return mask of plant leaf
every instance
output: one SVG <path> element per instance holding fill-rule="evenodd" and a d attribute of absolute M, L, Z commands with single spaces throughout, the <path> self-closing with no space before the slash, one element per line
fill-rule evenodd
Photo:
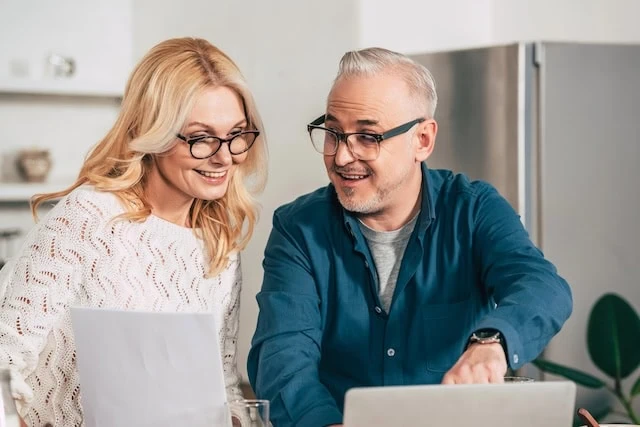
<path fill-rule="evenodd" d="M 640 364 L 640 319 L 634 309 L 620 296 L 609 293 L 601 297 L 594 306 L 590 314 L 587 331 L 587 340 L 589 355 L 596 366 L 602 371 L 614 379 L 622 379 L 630 375 Z"/>
<path fill-rule="evenodd" d="M 640 376 L 639 376 L 632 388 L 631 391 L 631 397 L 635 396 L 640 394 Z"/>
<path fill-rule="evenodd" d="M 602 380 L 587 373 L 562 365 L 539 358 L 531 362 L 538 368 L 543 371 L 562 376 L 576 383 L 589 388 L 600 388 L 605 386 L 605 384 Z"/>

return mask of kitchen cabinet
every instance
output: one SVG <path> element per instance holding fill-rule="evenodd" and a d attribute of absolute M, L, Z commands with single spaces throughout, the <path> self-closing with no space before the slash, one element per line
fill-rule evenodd
<path fill-rule="evenodd" d="M 121 97 L 132 66 L 133 51 L 132 0 L 112 0 L 108 1 L 90 0 L 1 0 L 0 8 L 0 93 L 67 95 Z"/>

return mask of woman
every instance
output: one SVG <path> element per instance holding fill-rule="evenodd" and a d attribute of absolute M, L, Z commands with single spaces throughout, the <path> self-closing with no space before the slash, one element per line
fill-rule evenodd
<path fill-rule="evenodd" d="M 0 271 L 0 367 L 13 370 L 13 391 L 22 405 L 21 413 L 27 425 L 82 426 L 79 384 L 69 306 L 80 306 L 134 310 L 212 312 L 217 316 L 228 400 L 241 397 L 235 358 L 241 278 L 239 255 L 251 235 L 258 215 L 252 194 L 263 189 L 266 177 L 266 147 L 260 118 L 252 96 L 237 66 L 229 57 L 203 39 L 183 38 L 165 41 L 152 48 L 134 70 L 127 85 L 119 117 L 104 139 L 89 154 L 74 185 L 64 191 L 35 197 L 32 204 L 33 215 L 43 202 L 61 198 L 47 216 L 30 232 L 20 253 Z"/>

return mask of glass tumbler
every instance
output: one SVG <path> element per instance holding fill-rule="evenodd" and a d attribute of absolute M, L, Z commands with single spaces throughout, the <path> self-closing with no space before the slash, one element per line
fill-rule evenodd
<path fill-rule="evenodd" d="M 231 418 L 233 427 L 265 427 L 270 426 L 269 419 L 269 400 L 249 399 L 239 399 L 227 403 Z"/>

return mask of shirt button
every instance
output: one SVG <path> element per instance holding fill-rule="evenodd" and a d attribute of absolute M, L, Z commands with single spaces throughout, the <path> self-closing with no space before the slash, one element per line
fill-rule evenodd
<path fill-rule="evenodd" d="M 395 350 L 393 348 L 389 348 L 387 351 L 387 355 L 390 357 L 393 357 L 395 354 Z"/>
<path fill-rule="evenodd" d="M 378 306 L 377 305 L 374 309 L 377 314 L 381 314 L 382 313 L 382 309 Z"/>
<path fill-rule="evenodd" d="M 518 355 L 516 354 L 514 354 L 513 357 L 513 361 L 514 363 L 518 363 L 519 359 Z"/>
<path fill-rule="evenodd" d="M 365 260 L 364 264 L 366 268 L 369 268 L 369 264 L 367 260 Z"/>

